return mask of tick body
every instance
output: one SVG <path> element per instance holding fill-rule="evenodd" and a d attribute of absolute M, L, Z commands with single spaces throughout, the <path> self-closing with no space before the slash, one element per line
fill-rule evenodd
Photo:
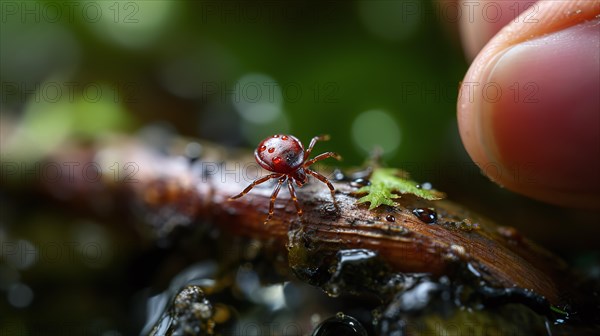
<path fill-rule="evenodd" d="M 277 179 L 277 183 L 271 195 L 268 215 L 264 223 L 266 224 L 272 218 L 274 211 L 274 204 L 278 194 L 282 186 L 287 183 L 288 190 L 297 210 L 298 216 L 302 216 L 303 212 L 297 198 L 294 185 L 301 187 L 308 182 L 308 175 L 310 175 L 327 185 L 330 190 L 334 204 L 337 209 L 337 204 L 335 198 L 335 190 L 333 186 L 327 178 L 319 173 L 310 169 L 309 166 L 317 162 L 331 157 L 341 161 L 341 157 L 337 153 L 331 152 L 322 153 L 309 160 L 309 157 L 314 146 L 319 141 L 324 141 L 329 140 L 329 136 L 325 135 L 313 137 L 306 151 L 301 142 L 295 137 L 291 135 L 274 135 L 263 140 L 256 149 L 254 155 L 257 162 L 261 167 L 271 172 L 269 175 L 259 178 L 254 181 L 240 193 L 230 198 L 230 200 L 236 199 L 241 197 L 248 193 L 252 188 L 271 179 Z"/>

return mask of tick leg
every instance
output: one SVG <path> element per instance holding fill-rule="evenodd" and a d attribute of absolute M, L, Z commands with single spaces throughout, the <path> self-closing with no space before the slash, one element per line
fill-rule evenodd
<path fill-rule="evenodd" d="M 236 195 L 229 198 L 228 200 L 233 200 L 241 197 L 248 193 L 252 188 L 273 178 L 277 178 L 281 176 L 281 174 L 274 173 L 263 177 L 259 178 L 254 181 L 248 186 L 240 193 Z"/>
<path fill-rule="evenodd" d="M 327 185 L 330 191 L 333 201 L 336 210 L 340 211 L 337 202 L 335 198 L 335 189 L 328 179 L 324 176 L 319 173 L 309 169 L 305 169 L 306 172 L 319 180 Z"/>
<path fill-rule="evenodd" d="M 312 159 L 307 161 L 304 163 L 304 167 L 308 167 L 313 164 L 319 161 L 332 157 L 338 160 L 338 161 L 342 159 L 342 158 L 339 154 L 332 152 L 327 152 L 318 155 Z"/>
<path fill-rule="evenodd" d="M 282 176 L 278 181 L 277 185 L 273 191 L 273 192 L 270 199 L 269 212 L 267 217 L 264 222 L 265 226 L 272 217 L 274 212 L 274 205 L 275 201 L 283 183 L 287 180 L 287 176 Z"/>
<path fill-rule="evenodd" d="M 297 215 L 300 217 L 302 217 L 303 213 L 303 211 L 298 201 L 293 184 L 292 179 L 288 180 L 288 189 L 291 197 L 295 205 L 297 211 Z"/>
<path fill-rule="evenodd" d="M 329 135 L 319 135 L 321 136 L 316 136 L 312 138 L 310 143 L 308 147 L 305 151 L 304 157 L 304 161 L 306 161 L 310 155 L 311 152 L 317 141 L 327 141 L 330 139 Z"/>

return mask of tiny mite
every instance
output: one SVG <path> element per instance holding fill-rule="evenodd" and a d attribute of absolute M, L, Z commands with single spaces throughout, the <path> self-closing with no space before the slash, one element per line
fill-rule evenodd
<path fill-rule="evenodd" d="M 230 201 L 241 197 L 248 193 L 255 186 L 272 179 L 278 179 L 278 182 L 272 193 L 270 200 L 269 212 L 264 224 L 267 224 L 272 217 L 274 212 L 274 204 L 278 194 L 283 184 L 287 182 L 290 195 L 296 207 L 298 216 L 301 217 L 303 212 L 296 195 L 294 183 L 299 187 L 301 187 L 308 182 L 307 175 L 311 175 L 320 181 L 326 184 L 330 190 L 334 204 L 337 207 L 334 193 L 335 189 L 328 179 L 324 176 L 308 167 L 319 161 L 332 157 L 341 161 L 341 156 L 333 152 L 328 152 L 320 154 L 312 159 L 308 159 L 316 142 L 329 140 L 329 135 L 324 135 L 313 137 L 306 151 L 301 142 L 295 137 L 291 135 L 274 135 L 263 140 L 258 146 L 255 151 L 255 158 L 258 164 L 265 169 L 273 173 L 255 180 L 239 194 L 229 198 Z"/>

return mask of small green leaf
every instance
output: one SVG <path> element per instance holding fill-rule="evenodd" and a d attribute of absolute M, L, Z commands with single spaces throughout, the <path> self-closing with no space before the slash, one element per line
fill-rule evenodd
<path fill-rule="evenodd" d="M 408 175 L 404 172 L 398 169 L 388 168 L 378 168 L 373 171 L 370 180 L 371 184 L 363 187 L 355 192 L 357 194 L 366 194 L 357 201 L 357 203 L 370 202 L 369 211 L 383 204 L 391 206 L 398 205 L 394 200 L 402 197 L 397 194 L 412 194 L 428 200 L 438 200 L 444 197 L 443 193 L 432 189 L 428 190 L 417 187 L 417 182 L 408 179 Z"/>

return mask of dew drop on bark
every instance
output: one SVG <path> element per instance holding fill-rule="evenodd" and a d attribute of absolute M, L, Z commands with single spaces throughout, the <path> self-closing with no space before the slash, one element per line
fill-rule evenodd
<path fill-rule="evenodd" d="M 366 179 L 362 178 L 356 178 L 350 182 L 350 185 L 354 187 L 361 187 L 370 185 L 370 181 Z"/>
<path fill-rule="evenodd" d="M 437 214 L 434 210 L 426 208 L 417 208 L 412 211 L 412 212 L 417 218 L 423 222 L 430 224 L 436 223 L 437 219 Z"/>
<path fill-rule="evenodd" d="M 310 336 L 366 336 L 368 335 L 365 329 L 360 322 L 351 316 L 339 313 L 334 317 L 328 318 L 319 325 L 313 332 Z"/>

